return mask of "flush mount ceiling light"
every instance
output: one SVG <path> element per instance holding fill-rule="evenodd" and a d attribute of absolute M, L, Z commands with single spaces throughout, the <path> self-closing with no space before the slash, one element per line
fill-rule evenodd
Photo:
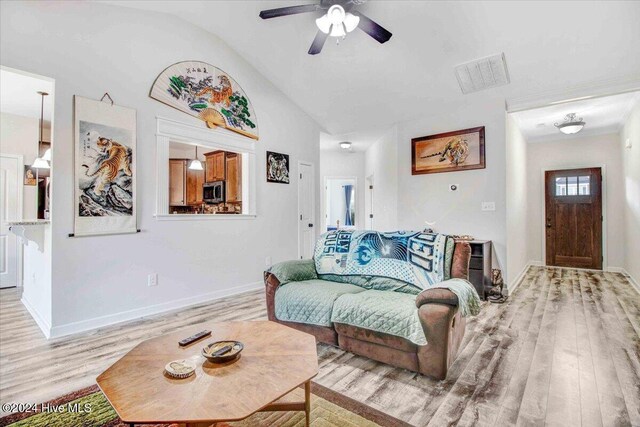
<path fill-rule="evenodd" d="M 577 133 L 582 130 L 586 123 L 584 122 L 582 118 L 577 118 L 575 113 L 570 113 L 566 115 L 563 123 L 555 123 L 554 125 L 564 134 L 573 134 Z"/>
<path fill-rule="evenodd" d="M 351 32 L 356 29 L 360 21 L 359 17 L 345 11 L 341 5 L 335 4 L 329 8 L 326 14 L 316 20 L 316 24 L 319 30 L 332 37 L 340 37 L 344 38 L 346 34 Z"/>
<path fill-rule="evenodd" d="M 195 152 L 195 159 L 191 161 L 188 167 L 189 170 L 197 170 L 199 171 L 204 170 L 202 164 L 202 163 L 198 158 L 198 152 L 197 147 L 196 145 Z"/>
<path fill-rule="evenodd" d="M 340 148 L 344 149 L 345 150 L 349 150 L 351 148 L 352 144 L 351 142 L 346 142 L 346 141 L 344 142 L 340 142 L 339 144 Z"/>

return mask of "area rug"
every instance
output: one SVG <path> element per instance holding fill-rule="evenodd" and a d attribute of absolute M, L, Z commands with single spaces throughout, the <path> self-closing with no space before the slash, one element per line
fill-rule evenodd
<path fill-rule="evenodd" d="M 90 410 L 69 412 L 39 412 L 13 413 L 0 419 L 0 427 L 8 426 L 17 427 L 68 427 L 72 426 L 93 427 L 128 427 L 129 425 L 121 422 L 116 413 L 98 387 L 96 385 L 62 396 L 37 407 L 91 408 Z M 331 390 L 318 384 L 312 383 L 312 400 L 311 427 L 374 427 L 379 426 L 383 427 L 410 426 L 408 424 L 377 410 Z M 259 412 L 242 421 L 226 423 L 216 423 L 214 427 L 239 427 L 272 426 L 301 427 L 305 424 L 304 412 Z M 164 425 L 154 425 L 154 427 L 177 427 L 176 423 Z M 152 426 L 146 423 L 146 427 Z"/>

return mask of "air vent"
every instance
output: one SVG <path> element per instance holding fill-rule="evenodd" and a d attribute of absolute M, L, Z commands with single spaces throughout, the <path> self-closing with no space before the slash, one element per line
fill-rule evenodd
<path fill-rule="evenodd" d="M 462 91 L 465 94 L 481 90 L 508 84 L 510 81 L 504 55 L 503 53 L 472 61 L 458 66 L 455 69 L 457 78 Z"/>

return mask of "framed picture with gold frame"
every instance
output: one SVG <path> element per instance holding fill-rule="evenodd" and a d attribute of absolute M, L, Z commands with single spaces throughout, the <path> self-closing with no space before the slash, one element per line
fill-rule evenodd
<path fill-rule="evenodd" d="M 485 168 L 485 126 L 415 138 L 412 139 L 412 175 L 459 171 Z"/>

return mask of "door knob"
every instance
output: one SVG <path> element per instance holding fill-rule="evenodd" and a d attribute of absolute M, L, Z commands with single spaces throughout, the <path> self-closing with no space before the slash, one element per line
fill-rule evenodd
<path fill-rule="evenodd" d="M 552 227 L 551 223 L 547 223 L 546 226 L 547 228 L 551 228 Z"/>

